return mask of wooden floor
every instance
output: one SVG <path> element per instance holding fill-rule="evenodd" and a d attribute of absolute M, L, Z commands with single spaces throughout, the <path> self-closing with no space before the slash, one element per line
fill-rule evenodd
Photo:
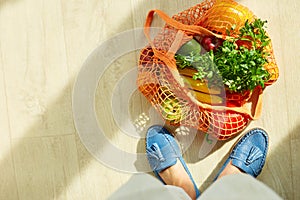
<path fill-rule="evenodd" d="M 143 26 L 147 11 L 155 8 L 163 10 L 169 14 L 174 14 L 199 2 L 195 0 L 184 1 L 176 0 L 86 0 L 0 0 L 0 168 L 0 199 L 38 199 L 105 199 L 130 178 L 133 174 L 119 171 L 101 163 L 90 154 L 79 138 L 74 124 L 72 108 L 72 91 L 77 76 L 88 55 L 100 44 L 120 32 Z M 277 83 L 265 91 L 262 117 L 251 124 L 249 128 L 257 126 L 262 127 L 268 131 L 270 136 L 270 150 L 265 168 L 259 178 L 285 199 L 300 199 L 300 115 L 299 92 L 300 78 L 300 44 L 299 21 L 300 0 L 295 0 L 243 0 L 237 1 L 251 8 L 256 15 L 268 21 L 268 31 L 272 39 L 276 57 L 280 70 L 280 77 Z M 114 123 L 109 102 L 114 81 L 136 65 L 136 54 L 128 54 L 112 65 L 112 70 L 108 70 L 99 84 L 96 100 L 97 116 L 110 141 L 121 149 L 134 153 L 144 152 L 142 140 L 136 140 L 121 133 Z M 230 148 L 237 138 L 230 141 L 218 143 L 214 151 L 204 158 L 199 159 L 199 149 L 196 141 L 187 152 L 185 157 L 196 181 L 202 190 L 207 188 L 216 174 Z M 133 113 L 141 112 L 148 104 L 136 92 L 129 105 Z M 106 107 L 106 112 L 98 111 Z M 157 26 L 162 22 L 155 22 Z"/>

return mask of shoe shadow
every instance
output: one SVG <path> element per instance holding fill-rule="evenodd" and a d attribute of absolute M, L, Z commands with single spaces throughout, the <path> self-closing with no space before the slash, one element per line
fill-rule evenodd
<path fill-rule="evenodd" d="M 198 131 L 191 144 L 186 151 L 184 155 L 186 162 L 191 163 L 196 163 L 210 156 L 215 152 L 220 149 L 223 145 L 232 140 L 235 140 L 238 136 L 239 138 L 239 134 L 234 137 L 229 139 L 225 141 L 218 140 L 215 138 L 204 132 L 200 131 Z"/>

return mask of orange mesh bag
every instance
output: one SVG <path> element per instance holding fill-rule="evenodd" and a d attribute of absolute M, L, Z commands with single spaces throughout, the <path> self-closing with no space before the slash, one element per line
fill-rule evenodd
<path fill-rule="evenodd" d="M 175 53 L 187 42 L 196 37 L 206 35 L 224 39 L 233 38 L 238 35 L 240 27 L 244 26 L 245 20 L 252 21 L 256 18 L 249 9 L 231 0 L 205 0 L 205 1 L 176 15 L 171 18 L 163 12 L 159 10 L 153 10 L 149 12 L 145 25 L 145 34 L 149 41 L 149 45 L 141 51 L 138 69 L 138 75 L 137 84 L 140 91 L 151 103 L 155 108 L 168 123 L 175 126 L 182 125 L 194 128 L 210 134 L 220 140 L 225 140 L 234 136 L 244 130 L 251 120 L 257 119 L 260 115 L 261 111 L 262 94 L 264 89 L 257 87 L 252 91 L 248 91 L 241 93 L 233 93 L 226 90 L 217 91 L 203 84 L 204 93 L 199 93 L 191 90 L 190 85 L 185 83 L 181 76 L 185 71 L 180 71 L 177 67 L 175 57 Z M 264 67 L 269 73 L 270 77 L 265 86 L 273 84 L 278 79 L 278 68 L 276 64 L 271 43 L 265 49 L 269 54 L 267 58 L 268 62 Z M 167 23 L 162 31 L 152 40 L 149 35 L 151 24 L 155 13 Z M 237 27 L 229 34 L 225 31 L 229 29 L 234 25 Z M 233 106 L 228 106 L 228 102 L 232 102 Z M 195 83 L 191 79 L 191 84 Z"/>

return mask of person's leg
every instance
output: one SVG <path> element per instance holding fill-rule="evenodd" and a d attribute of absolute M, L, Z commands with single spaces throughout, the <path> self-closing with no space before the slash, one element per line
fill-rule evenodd
<path fill-rule="evenodd" d="M 190 179 L 188 175 L 180 161 L 179 162 L 178 158 L 176 164 L 167 168 L 160 172 L 159 171 L 159 176 L 161 177 L 166 185 L 171 185 L 179 187 L 183 189 L 192 199 L 196 199 L 196 194 L 193 183 Z"/>
<path fill-rule="evenodd" d="M 247 200 L 282 200 L 274 191 L 264 184 L 251 176 L 247 174 L 243 173 L 233 174 L 224 176 L 216 181 L 201 194 L 199 200 L 219 199 L 226 200 L 242 200 L 240 199 Z"/>
<path fill-rule="evenodd" d="M 190 173 L 182 157 L 180 149 L 175 139 L 167 130 L 160 126 L 154 126 L 148 129 L 146 140 L 146 145 L 147 157 L 149 162 L 152 169 L 156 175 L 164 184 L 169 185 L 177 186 L 183 189 L 192 199 L 196 199 L 200 194 L 200 193 L 192 178 Z"/>
<path fill-rule="evenodd" d="M 279 199 L 281 198 L 266 186 L 255 179 L 260 173 L 265 163 L 268 146 L 268 136 L 266 132 L 261 129 L 253 129 L 244 135 L 234 147 L 229 157 L 218 174 L 215 183 L 200 196 L 200 199 Z M 180 154 L 178 154 L 178 145 L 174 143 L 174 139 L 166 130 L 159 127 L 154 127 L 148 131 L 146 145 L 148 160 L 153 170 L 161 181 L 166 184 L 176 185 L 182 188 L 185 187 L 181 184 L 185 181 L 177 181 L 173 179 L 185 179 L 186 183 L 191 187 L 190 183 L 194 183 Z M 198 191 L 194 184 L 194 191 Z M 186 178 L 189 176 L 190 179 Z"/>
<path fill-rule="evenodd" d="M 163 200 L 167 199 L 180 200 L 190 200 L 190 197 L 185 193 L 183 189 L 178 187 L 172 186 L 165 186 L 158 180 L 152 176 L 147 174 L 135 174 L 121 187 L 110 196 L 107 200 L 121 200 L 119 199 L 126 200 Z"/>
<path fill-rule="evenodd" d="M 263 167 L 265 163 L 268 147 L 268 135 L 264 130 L 260 129 L 252 129 L 242 137 L 234 147 L 228 158 L 219 172 L 214 183 L 203 193 L 200 199 L 281 199 L 278 195 L 269 188 L 262 183 L 255 179 L 261 172 Z"/>

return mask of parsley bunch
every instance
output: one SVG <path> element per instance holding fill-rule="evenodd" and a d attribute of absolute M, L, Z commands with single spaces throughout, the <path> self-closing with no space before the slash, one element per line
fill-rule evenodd
<path fill-rule="evenodd" d="M 271 42 L 264 29 L 264 27 L 266 22 L 256 18 L 255 22 L 250 23 L 246 21 L 244 26 L 239 31 L 240 33 L 237 38 L 227 40 L 223 41 L 223 44 L 214 51 L 210 51 L 203 54 L 195 53 L 192 48 L 190 54 L 181 55 L 176 53 L 175 57 L 177 66 L 181 68 L 191 67 L 197 70 L 193 77 L 195 80 L 198 79 L 208 82 L 208 85 L 213 85 L 217 87 L 223 87 L 223 85 L 227 86 L 230 91 L 237 92 L 241 92 L 249 90 L 252 91 L 255 87 L 260 86 L 264 88 L 265 83 L 269 80 L 270 76 L 269 72 L 263 66 L 268 63 L 267 58 L 269 54 L 265 51 L 265 47 Z M 232 32 L 236 27 L 231 27 Z M 230 34 L 229 29 L 226 34 Z"/>
<path fill-rule="evenodd" d="M 269 44 L 270 40 L 266 33 L 264 29 L 264 25 L 267 21 L 261 21 L 260 19 L 256 19 L 253 23 L 248 23 L 248 21 L 245 22 L 245 26 L 240 29 L 240 34 L 238 38 L 231 40 L 225 40 L 222 46 L 218 48 L 216 52 L 214 52 L 214 61 L 217 66 L 220 73 L 223 79 L 223 83 L 232 91 L 237 92 L 241 92 L 247 90 L 252 90 L 259 85 L 263 87 L 265 82 L 269 79 L 270 75 L 266 69 L 264 69 L 264 65 L 268 62 L 266 58 L 269 55 L 264 51 L 264 47 Z M 246 47 L 242 45 L 238 46 L 237 43 L 241 43 L 246 42 L 250 43 L 250 47 Z"/>

